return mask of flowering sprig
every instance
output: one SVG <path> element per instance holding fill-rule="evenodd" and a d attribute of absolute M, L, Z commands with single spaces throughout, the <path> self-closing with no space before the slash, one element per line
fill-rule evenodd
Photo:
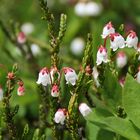
<path fill-rule="evenodd" d="M 48 25 L 48 29 L 50 38 L 50 45 L 52 49 L 51 58 L 51 62 L 52 68 L 49 74 L 47 76 L 47 73 L 45 74 L 46 76 L 45 78 L 43 73 L 42 76 L 43 77 L 48 81 L 47 84 L 50 84 L 51 88 L 51 96 L 47 97 L 51 100 L 50 104 L 51 108 L 51 114 L 52 118 L 53 118 L 55 113 L 57 110 L 59 106 L 59 98 L 53 98 L 55 97 L 59 97 L 60 93 L 61 94 L 59 89 L 60 79 L 59 75 L 60 75 L 58 71 L 59 65 L 59 58 L 58 56 L 60 47 L 60 43 L 61 43 L 65 33 L 66 29 L 66 15 L 62 14 L 61 13 L 60 21 L 60 25 L 58 35 L 56 35 L 55 25 L 54 19 L 55 21 L 53 14 L 52 14 L 47 6 L 47 1 L 45 2 L 44 0 L 40 0 L 40 4 L 42 11 L 43 9 L 44 14 L 43 19 L 47 21 Z M 53 126 L 52 128 L 54 137 L 56 138 L 57 136 L 57 132 L 58 130 L 55 123 L 54 124 L 54 120 L 52 119 Z M 46 86 L 48 85 L 43 85 Z M 39 84 L 39 81 L 38 82 Z"/>
<path fill-rule="evenodd" d="M 75 88 L 73 89 L 71 98 L 69 102 L 68 108 L 67 125 L 68 128 L 71 134 L 73 140 L 79 139 L 80 137 L 78 133 L 78 109 L 77 111 L 78 107 L 78 98 L 81 93 L 83 88 L 82 83 L 85 77 L 86 76 L 86 72 L 87 72 L 87 76 L 89 74 L 89 76 L 92 72 L 90 74 L 88 72 L 90 71 L 86 71 L 88 69 L 86 69 L 88 65 L 92 65 L 92 58 L 91 60 L 92 52 L 92 37 L 89 33 L 87 39 L 87 44 L 85 50 L 84 56 L 82 62 L 82 68 L 78 75 L 78 77 Z M 85 82 L 87 83 L 89 81 L 84 81 Z M 87 80 L 89 80 L 88 78 Z"/>
<path fill-rule="evenodd" d="M 12 95 L 12 91 L 14 90 L 16 83 L 19 83 L 21 87 L 22 86 L 23 88 L 23 82 L 21 82 L 21 79 L 19 82 L 19 78 L 16 75 L 16 74 L 18 70 L 17 65 L 16 63 L 13 67 L 12 71 L 8 73 L 7 78 L 6 87 L 4 91 L 4 96 L 2 101 L 3 103 L 3 112 L 4 120 L 7 126 L 8 131 L 10 139 L 14 140 L 16 139 L 18 134 L 17 133 L 17 129 L 14 123 L 13 116 L 14 118 L 15 114 L 17 114 L 19 107 L 20 106 L 16 105 L 13 111 L 11 110 L 10 103 L 10 99 Z M 18 88 L 17 94 L 18 93 L 21 92 L 21 90 L 20 92 Z M 22 85 L 20 84 L 22 83 Z"/>

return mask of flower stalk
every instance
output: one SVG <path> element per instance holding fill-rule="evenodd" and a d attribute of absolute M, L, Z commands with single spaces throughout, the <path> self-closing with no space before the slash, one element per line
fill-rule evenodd
<path fill-rule="evenodd" d="M 16 140 L 17 136 L 17 129 L 14 123 L 14 122 L 13 118 L 18 111 L 19 107 L 20 106 L 15 106 L 15 107 L 14 111 L 11 111 L 10 102 L 11 94 L 14 89 L 15 85 L 16 79 L 17 65 L 14 65 L 13 68 L 12 72 L 8 73 L 6 87 L 3 100 L 3 108 L 4 112 L 3 110 L 4 119 L 5 123 L 6 123 L 9 135 L 9 138 L 13 140 Z"/>
<path fill-rule="evenodd" d="M 79 73 L 78 75 L 78 79 L 75 87 L 73 91 L 72 90 L 73 95 L 72 95 L 70 100 L 69 102 L 68 109 L 67 126 L 71 134 L 73 140 L 81 139 L 80 138 L 80 137 L 78 133 L 78 103 L 79 105 L 78 101 L 78 98 L 81 93 L 83 88 L 82 83 L 84 79 L 84 78 L 86 75 L 86 68 L 87 66 L 92 64 L 91 58 L 92 56 L 92 38 L 91 34 L 88 34 L 87 40 L 87 44 L 85 50 L 84 56 L 82 62 L 82 69 Z"/>

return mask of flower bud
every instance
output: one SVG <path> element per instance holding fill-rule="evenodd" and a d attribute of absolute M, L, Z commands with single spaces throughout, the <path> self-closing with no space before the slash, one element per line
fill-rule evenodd
<path fill-rule="evenodd" d="M 49 71 L 45 66 L 44 69 L 43 67 L 39 73 L 38 79 L 36 83 L 38 84 L 42 84 L 44 86 L 48 86 L 46 85 L 51 84 L 50 76 Z"/>
<path fill-rule="evenodd" d="M 10 80 L 14 79 L 15 77 L 14 73 L 12 72 L 8 72 L 7 78 Z"/>
<path fill-rule="evenodd" d="M 119 48 L 124 48 L 125 46 L 125 41 L 123 37 L 118 33 L 112 33 L 114 34 L 110 34 L 110 44 L 111 44 L 110 48 L 114 49 L 112 50 L 115 51 Z"/>
<path fill-rule="evenodd" d="M 58 110 L 55 114 L 55 115 L 54 119 L 55 123 L 61 123 L 59 124 L 63 125 L 66 117 L 67 112 L 66 109 L 58 109 Z"/>
<path fill-rule="evenodd" d="M 3 93 L 4 93 L 2 88 L 0 84 L 0 101 L 2 101 L 3 97 Z"/>
<path fill-rule="evenodd" d="M 116 62 L 118 68 L 123 68 L 127 63 L 127 57 L 125 53 L 121 51 L 121 53 L 120 51 L 117 55 Z"/>
<path fill-rule="evenodd" d="M 63 70 L 65 75 L 66 83 L 66 84 L 70 84 L 69 83 L 74 86 L 76 83 L 76 79 L 77 81 L 78 77 L 75 71 L 76 70 L 72 70 L 74 69 L 68 67 L 64 67 Z"/>
<path fill-rule="evenodd" d="M 128 48 L 135 47 L 133 48 L 137 49 L 138 42 L 138 38 L 135 32 L 134 31 L 130 31 L 130 33 L 127 37 L 126 42 L 126 46 L 128 46 Z"/>
<path fill-rule="evenodd" d="M 52 86 L 51 93 L 52 97 L 58 97 L 59 95 L 59 88 L 57 84 L 55 84 Z"/>
<path fill-rule="evenodd" d="M 20 44 L 24 44 L 26 41 L 26 37 L 24 33 L 25 32 L 19 32 L 19 33 L 17 37 L 17 42 Z"/>
<path fill-rule="evenodd" d="M 103 31 L 101 36 L 103 37 L 101 38 L 105 38 L 112 33 L 115 33 L 115 30 L 111 22 L 108 23 L 104 26 Z"/>
<path fill-rule="evenodd" d="M 89 106 L 85 103 L 81 103 L 79 106 L 79 110 L 81 114 L 85 117 L 86 116 L 90 113 L 92 112 L 92 111 Z"/>
<path fill-rule="evenodd" d="M 97 53 L 97 57 L 96 64 L 99 65 L 103 62 L 105 63 L 109 62 L 107 53 L 107 49 L 101 45 L 99 48 Z"/>
<path fill-rule="evenodd" d="M 88 77 L 89 76 L 91 75 L 93 71 L 90 65 L 87 65 L 85 69 L 85 73 Z"/>
<path fill-rule="evenodd" d="M 18 84 L 19 86 L 17 90 L 17 95 L 22 96 L 25 94 L 25 90 L 24 85 L 22 81 L 18 82 Z"/>

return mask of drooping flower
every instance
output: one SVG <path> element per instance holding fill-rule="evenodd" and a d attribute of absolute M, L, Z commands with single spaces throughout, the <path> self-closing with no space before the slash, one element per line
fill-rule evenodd
<path fill-rule="evenodd" d="M 52 97 L 58 97 L 59 95 L 59 88 L 57 84 L 55 84 L 52 86 L 51 93 Z"/>
<path fill-rule="evenodd" d="M 24 44 L 26 41 L 26 34 L 25 36 L 24 32 L 19 32 L 17 38 L 17 42 L 20 44 Z"/>
<path fill-rule="evenodd" d="M 36 83 L 38 84 L 42 84 L 44 86 L 48 86 L 46 85 L 51 84 L 50 76 L 48 68 L 44 67 L 44 69 L 43 67 L 39 73 L 38 79 Z"/>
<path fill-rule="evenodd" d="M 116 63 L 118 68 L 123 68 L 127 63 L 127 57 L 125 53 L 125 52 L 122 51 L 117 54 Z"/>
<path fill-rule="evenodd" d="M 54 80 L 58 80 L 59 82 L 60 77 L 60 73 L 56 67 L 52 67 L 50 71 L 50 73 L 51 79 L 53 84 Z"/>
<path fill-rule="evenodd" d="M 101 13 L 102 9 L 102 7 L 99 3 L 95 2 L 91 1 L 93 2 L 90 2 L 86 3 L 86 15 L 89 16 L 97 16 Z"/>
<path fill-rule="evenodd" d="M 76 83 L 76 79 L 77 81 L 78 77 L 74 69 L 68 67 L 64 67 L 63 69 L 65 76 L 65 78 L 67 82 L 66 84 L 70 84 L 69 83 L 74 86 Z"/>
<path fill-rule="evenodd" d="M 86 14 L 86 4 L 83 2 L 78 2 L 75 6 L 74 10 L 75 8 L 75 13 L 79 16 L 85 16 Z"/>
<path fill-rule="evenodd" d="M 99 65 L 103 62 L 105 63 L 109 62 L 107 53 L 107 49 L 101 45 L 99 48 L 97 53 L 97 57 L 96 64 Z"/>
<path fill-rule="evenodd" d="M 128 48 L 135 47 L 133 48 L 137 49 L 138 42 L 138 38 L 135 32 L 134 31 L 130 31 L 129 35 L 127 37 L 126 42 L 126 46 L 128 46 Z"/>
<path fill-rule="evenodd" d="M 66 109 L 58 109 L 56 113 L 55 114 L 54 119 L 55 123 L 61 123 L 59 124 L 64 125 L 64 123 L 66 116 L 67 112 Z"/>
<path fill-rule="evenodd" d="M 114 49 L 112 50 L 115 51 L 119 48 L 124 48 L 125 46 L 125 41 L 123 37 L 118 33 L 112 33 L 114 34 L 110 34 L 110 44 L 111 44 L 110 48 Z"/>
<path fill-rule="evenodd" d="M 33 55 L 37 56 L 36 55 L 40 54 L 41 51 L 38 45 L 36 44 L 31 44 L 31 50 L 33 54 Z"/>
<path fill-rule="evenodd" d="M 18 82 L 18 84 L 19 86 L 17 90 L 17 95 L 22 96 L 25 94 L 25 90 L 24 85 L 22 81 Z"/>
<path fill-rule="evenodd" d="M 79 110 L 81 114 L 85 117 L 86 116 L 90 113 L 92 112 L 92 111 L 89 106 L 85 103 L 81 103 L 79 106 Z"/>
<path fill-rule="evenodd" d="M 21 27 L 21 31 L 25 33 L 27 35 L 31 34 L 34 30 L 34 25 L 32 23 L 26 22 L 28 23 L 24 23 Z"/>
<path fill-rule="evenodd" d="M 100 85 L 98 78 L 99 74 L 99 73 L 96 66 L 93 67 L 93 72 L 92 73 L 96 86 L 99 87 Z"/>
<path fill-rule="evenodd" d="M 88 3 L 82 2 L 78 2 L 75 6 L 75 13 L 79 16 L 97 16 L 101 13 L 102 9 L 102 7 L 99 3 L 93 2 L 86 2 Z"/>
<path fill-rule="evenodd" d="M 3 98 L 3 94 L 4 92 L 0 84 L 0 100 L 1 102 Z"/>
<path fill-rule="evenodd" d="M 109 23 L 108 23 L 104 26 L 103 31 L 101 36 L 103 37 L 101 38 L 105 38 L 112 33 L 115 33 L 115 29 L 110 21 Z"/>
<path fill-rule="evenodd" d="M 84 47 L 85 43 L 83 39 L 78 37 L 79 38 L 76 38 L 72 41 L 70 46 L 71 52 L 75 55 L 81 55 L 83 51 L 85 46 Z"/>

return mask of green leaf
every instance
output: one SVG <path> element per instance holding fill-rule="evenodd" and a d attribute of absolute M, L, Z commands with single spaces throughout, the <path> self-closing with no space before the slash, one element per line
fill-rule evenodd
<path fill-rule="evenodd" d="M 105 119 L 104 122 L 107 126 L 115 132 L 119 134 L 120 134 L 120 135 L 132 140 L 139 140 L 140 138 L 140 130 L 137 128 L 128 120 L 115 117 L 109 117 Z"/>
<path fill-rule="evenodd" d="M 90 122 L 87 122 L 86 127 L 86 136 L 88 140 L 113 140 L 114 136 L 114 133 L 108 131 L 103 129 L 99 129 L 101 128 L 97 126 Z"/>
<path fill-rule="evenodd" d="M 133 77 L 128 74 L 126 78 L 126 81 L 124 86 L 123 95 L 123 105 L 129 119 L 132 120 L 133 123 L 139 128 L 140 128 L 140 84 L 138 83 L 137 82 Z"/>
<path fill-rule="evenodd" d="M 100 128 L 92 123 L 88 121 L 86 124 L 86 130 L 85 128 L 86 132 L 86 138 L 89 140 L 97 140 L 98 130 L 99 132 Z"/>
<path fill-rule="evenodd" d="M 109 116 L 110 115 L 106 112 L 105 112 L 98 110 L 95 109 L 95 110 L 86 117 L 86 120 L 89 121 L 95 125 L 96 125 L 103 129 L 114 132 L 126 138 L 133 140 L 139 140 L 140 136 L 140 130 L 136 127 L 133 125 L 133 123 L 126 119 L 122 119 L 117 117 Z"/>
<path fill-rule="evenodd" d="M 103 85 L 104 86 L 103 93 L 103 97 L 106 103 L 113 111 L 113 112 L 117 112 L 116 111 L 117 106 L 121 105 L 122 97 L 122 89 L 116 77 L 112 74 L 110 70 L 106 69 L 105 74 L 105 79 Z"/>

